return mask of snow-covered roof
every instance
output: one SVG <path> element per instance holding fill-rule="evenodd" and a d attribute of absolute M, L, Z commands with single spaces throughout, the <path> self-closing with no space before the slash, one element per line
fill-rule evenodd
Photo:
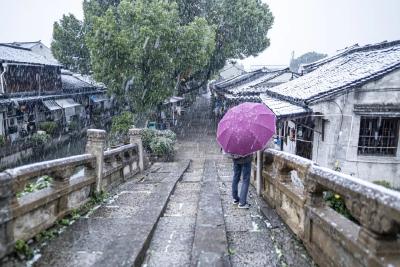
<path fill-rule="evenodd" d="M 31 64 L 35 64 L 55 66 L 61 66 L 57 63 L 33 52 L 28 49 L 26 49 L 19 47 L 4 44 L 0 44 L 0 62 L 18 63 Z"/>
<path fill-rule="evenodd" d="M 75 74 L 75 73 L 72 75 L 82 81 L 98 88 L 102 88 L 105 89 L 106 87 L 106 85 L 104 83 L 98 82 L 91 76 L 89 75 Z"/>
<path fill-rule="evenodd" d="M 228 94 L 228 93 L 224 95 L 225 98 L 231 101 L 235 102 L 261 102 L 261 100 L 259 96 L 251 95 L 236 95 Z"/>
<path fill-rule="evenodd" d="M 72 75 L 69 75 L 61 74 L 62 88 L 65 90 L 75 90 L 84 88 L 95 87 L 83 81 Z"/>
<path fill-rule="evenodd" d="M 274 98 L 267 95 L 261 95 L 260 98 L 262 102 L 263 103 L 269 108 L 273 111 L 278 118 L 309 113 L 311 111 L 310 110 L 298 105 L 293 104 L 287 101 Z"/>
<path fill-rule="evenodd" d="M 41 40 L 37 41 L 25 42 L 14 42 L 10 43 L 10 45 L 17 46 L 28 49 L 30 49 L 39 44 L 42 44 L 43 45 L 43 43 L 41 43 Z"/>
<path fill-rule="evenodd" d="M 265 92 L 267 87 L 269 88 L 291 80 L 300 76 L 292 72 L 287 68 L 279 70 L 263 73 L 262 75 L 255 79 L 237 86 L 229 87 L 226 91 L 232 94 L 240 95 L 251 94 L 259 94 Z"/>
<path fill-rule="evenodd" d="M 387 42 L 371 45 L 350 48 L 339 54 L 321 61 L 317 64 L 315 70 L 289 82 L 271 88 L 267 88 L 267 93 L 278 98 L 307 103 L 309 103 L 334 94 L 344 91 L 344 90 L 358 87 L 372 80 L 378 79 L 392 71 L 400 68 L 400 39 L 399 41 Z"/>
<path fill-rule="evenodd" d="M 93 87 L 105 89 L 107 87 L 102 83 L 96 82 L 91 76 L 74 73 L 69 70 L 65 69 L 61 69 L 61 75 L 63 87 L 63 89 L 75 89 Z"/>
<path fill-rule="evenodd" d="M 226 89 L 227 88 L 232 86 L 236 86 L 246 82 L 246 83 L 255 79 L 268 72 L 266 69 L 260 69 L 258 70 L 242 74 L 229 79 L 220 81 L 213 84 L 214 87 L 218 90 Z"/>

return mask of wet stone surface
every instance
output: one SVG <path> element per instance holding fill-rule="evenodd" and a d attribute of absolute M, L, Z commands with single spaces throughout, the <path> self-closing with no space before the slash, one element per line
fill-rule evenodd
<path fill-rule="evenodd" d="M 132 266 L 145 250 L 147 241 L 159 218 L 177 182 L 187 167 L 189 162 L 164 163 L 152 168 L 144 174 L 138 174 L 134 179 L 129 181 L 113 190 L 113 195 L 97 209 L 68 227 L 59 237 L 53 240 L 41 251 L 42 255 L 34 266 Z"/>
<path fill-rule="evenodd" d="M 226 253 L 230 260 L 232 266 L 313 266 L 312 261 L 302 245 L 282 222 L 273 210 L 268 207 L 262 199 L 256 197 L 254 188 L 250 186 L 248 202 L 253 206 L 248 210 L 241 210 L 231 203 L 232 161 L 222 155 L 215 140 L 215 126 L 213 121 L 208 118 L 207 107 L 207 101 L 201 97 L 185 116 L 183 123 L 184 129 L 178 133 L 176 160 L 191 159 L 191 164 L 171 197 L 164 215 L 158 225 L 152 240 L 143 266 L 193 266 L 193 260 L 190 254 L 194 245 L 195 230 L 199 212 L 198 205 L 202 191 L 201 185 L 205 182 L 202 178 L 206 159 L 216 166 L 215 173 L 208 175 L 216 175 L 219 198 L 222 205 L 224 226 L 226 231 L 226 238 L 228 245 Z M 269 212 L 269 220 L 260 211 L 260 205 Z M 216 233 L 215 232 L 202 231 L 204 235 L 212 236 Z M 209 257 L 212 261 L 212 255 L 204 255 Z M 211 178 L 204 176 L 207 181 Z"/>

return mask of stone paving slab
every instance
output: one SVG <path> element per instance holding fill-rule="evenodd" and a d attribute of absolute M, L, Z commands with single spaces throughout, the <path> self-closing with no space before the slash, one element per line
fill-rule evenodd
<path fill-rule="evenodd" d="M 35 266 L 135 266 L 141 264 L 156 225 L 177 182 L 182 176 L 189 165 L 189 161 L 172 164 L 165 163 L 165 167 L 169 170 L 169 175 L 149 191 L 135 191 L 135 186 L 130 187 L 132 191 L 122 191 L 112 200 L 101 207 L 88 218 L 82 218 L 72 225 L 58 238 L 49 243 L 42 252 L 42 257 L 36 262 Z M 113 211 L 112 205 L 121 207 L 118 212 Z M 128 185 L 121 186 L 126 190 Z M 136 180 L 129 183 L 137 183 Z"/>
<path fill-rule="evenodd" d="M 228 253 L 228 246 L 226 237 L 226 233 L 220 196 L 218 189 L 218 182 L 215 162 L 209 160 L 205 161 L 201 192 L 198 207 L 198 213 L 196 221 L 195 235 L 193 244 L 191 264 L 194 266 L 230 266 L 230 263 Z"/>
<path fill-rule="evenodd" d="M 197 209 L 197 205 L 199 197 L 200 187 L 199 183 L 192 182 L 188 183 L 180 180 L 177 185 L 175 190 L 168 203 L 165 213 L 160 219 L 152 239 L 142 267 L 163 266 L 190 266 L 191 251 L 193 243 Z"/>

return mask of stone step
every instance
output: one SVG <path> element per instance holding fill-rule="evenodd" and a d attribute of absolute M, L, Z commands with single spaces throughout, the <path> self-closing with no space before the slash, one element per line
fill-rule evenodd
<path fill-rule="evenodd" d="M 127 182 L 117 189 L 118 193 L 111 202 L 102 206 L 89 216 L 80 219 L 72 225 L 59 237 L 51 242 L 43 249 L 41 258 L 34 264 L 37 266 L 139 266 L 142 262 L 159 219 L 163 213 L 169 198 L 179 180 L 188 167 L 190 160 L 176 163 L 158 163 L 157 166 L 153 166 L 143 180 Z M 148 184 L 145 178 L 149 179 Z"/>

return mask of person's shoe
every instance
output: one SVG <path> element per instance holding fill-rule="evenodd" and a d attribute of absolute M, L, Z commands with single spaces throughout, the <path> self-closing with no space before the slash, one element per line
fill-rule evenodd
<path fill-rule="evenodd" d="M 239 200 L 232 200 L 232 204 L 236 205 L 239 204 Z"/>
<path fill-rule="evenodd" d="M 249 209 L 251 205 L 247 203 L 246 204 L 242 204 L 244 205 L 240 204 L 239 203 L 238 208 L 241 209 Z"/>

